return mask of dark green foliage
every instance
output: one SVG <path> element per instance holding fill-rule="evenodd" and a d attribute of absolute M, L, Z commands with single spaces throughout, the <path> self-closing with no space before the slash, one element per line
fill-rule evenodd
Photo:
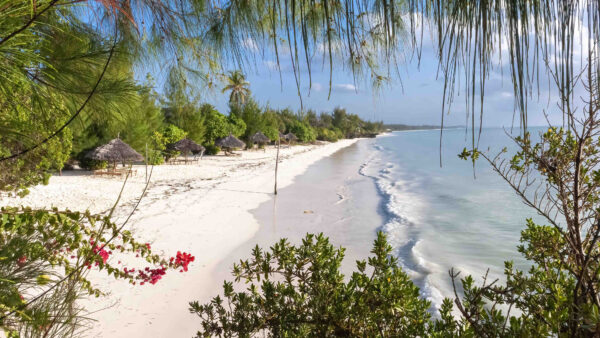
<path fill-rule="evenodd" d="M 217 155 L 221 150 L 221 148 L 213 144 L 208 144 L 206 145 L 205 146 L 205 155 Z"/>
<path fill-rule="evenodd" d="M 316 141 L 316 134 L 314 130 L 311 126 L 306 123 L 302 121 L 294 121 L 291 125 L 288 130 L 292 133 L 297 136 L 299 141 L 304 143 Z"/>
<path fill-rule="evenodd" d="M 162 111 L 166 122 L 174 125 L 185 131 L 190 139 L 200 144 L 204 142 L 205 132 L 205 125 L 203 119 L 203 115 L 198 107 L 197 100 L 189 98 L 193 97 L 184 75 L 178 71 L 172 70 L 169 75 L 166 91 L 166 99 L 163 103 L 163 107 Z"/>
<path fill-rule="evenodd" d="M 206 130 L 205 137 L 205 141 L 204 145 L 214 144 L 217 139 L 227 136 L 229 132 L 228 122 L 226 117 L 217 111 L 211 104 L 205 104 L 200 107 L 201 114 L 202 113 Z"/>
<path fill-rule="evenodd" d="M 340 131 L 338 135 L 337 129 L 333 130 L 321 127 L 317 127 L 317 134 L 316 138 L 319 140 L 331 142 L 335 142 L 339 140 L 341 135 Z"/>
<path fill-rule="evenodd" d="M 230 91 L 229 103 L 233 106 L 240 106 L 245 104 L 247 100 L 250 96 L 249 82 L 245 81 L 245 75 L 239 70 L 234 71 L 230 71 L 226 79 L 226 86 L 222 90 L 223 93 Z"/>
<path fill-rule="evenodd" d="M 430 322 L 429 302 L 419 298 L 419 290 L 400 269 L 383 234 L 379 233 L 368 261 L 357 261 L 357 269 L 347 282 L 339 271 L 345 249 L 335 249 L 323 235 L 307 235 L 300 245 L 292 245 L 285 238 L 266 251 L 256 247 L 253 251 L 252 258 L 235 265 L 233 271 L 236 281 L 243 281 L 250 284 L 243 287 L 246 291 L 236 291 L 232 282 L 224 283 L 224 299 L 217 297 L 204 306 L 192 301 L 190 310 L 201 318 L 202 328 L 196 336 L 258 336 L 263 333 L 274 336 L 425 336 Z"/>
<path fill-rule="evenodd" d="M 243 119 L 239 117 L 234 114 L 230 114 L 227 118 L 228 127 L 228 134 L 231 134 L 237 137 L 239 137 L 244 134 L 244 133 L 246 129 L 246 125 Z"/>
<path fill-rule="evenodd" d="M 105 161 L 101 161 L 90 159 L 85 157 L 85 151 L 81 157 L 80 155 L 79 161 L 79 165 L 82 169 L 87 170 L 95 170 L 107 168 L 109 162 Z"/>
<path fill-rule="evenodd" d="M 121 139 L 141 154 L 145 156 L 146 146 L 150 152 L 152 148 L 152 140 L 155 131 L 161 130 L 164 125 L 164 119 L 161 110 L 157 105 L 158 95 L 152 88 L 153 83 L 152 79 L 148 76 L 147 82 L 139 88 L 136 108 L 131 110 L 124 118 L 122 129 L 118 133 Z"/>
<path fill-rule="evenodd" d="M 0 191 L 13 191 L 22 195 L 28 192 L 27 187 L 42 183 L 47 183 L 51 172 L 62 169 L 64 164 L 67 160 L 71 151 L 71 142 L 72 138 L 70 129 L 64 129 L 57 137 L 31 152 L 18 158 L 0 162 Z M 50 112 L 31 111 L 28 115 L 20 106 L 13 109 L 7 108 L 0 110 L 0 157 L 8 156 L 35 144 L 49 135 L 54 129 L 59 127 L 66 119 L 62 110 L 54 110 L 54 116 L 45 114 Z M 0 107 L 3 106 L 1 97 L 0 99 Z"/>
<path fill-rule="evenodd" d="M 246 142 L 247 147 L 251 148 L 253 144 L 249 138 L 257 132 L 261 132 L 265 127 L 262 110 L 261 109 L 256 102 L 256 101 L 250 98 L 244 105 L 238 105 L 230 104 L 230 115 L 236 116 L 240 118 L 244 121 L 245 125 L 245 132 L 241 135 L 241 139 Z"/>
<path fill-rule="evenodd" d="M 176 142 L 186 137 L 187 133 L 181 129 L 174 125 L 168 123 L 161 132 L 155 132 L 152 138 L 152 147 L 153 153 L 149 157 L 149 161 L 153 164 L 159 164 L 163 163 L 163 160 L 171 158 L 177 156 L 179 152 L 172 150 L 168 149 L 168 145 Z"/>

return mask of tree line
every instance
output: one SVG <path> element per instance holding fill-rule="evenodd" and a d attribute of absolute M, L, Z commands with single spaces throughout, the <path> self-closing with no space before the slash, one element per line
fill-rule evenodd
<path fill-rule="evenodd" d="M 331 113 L 323 112 L 319 114 L 313 110 L 304 111 L 294 111 L 290 108 L 278 109 L 263 107 L 251 96 L 248 83 L 240 71 L 229 72 L 223 92 L 230 91 L 229 110 L 227 116 L 210 104 L 191 100 L 183 88 L 168 87 L 165 95 L 161 95 L 153 89 L 154 85 L 151 77 L 133 94 L 134 108 L 124 109 L 118 119 L 81 121 L 73 127 L 73 140 L 72 157 L 80 159 L 84 163 L 93 162 L 85 159 L 85 154 L 95 147 L 117 136 L 141 153 L 149 149 L 150 153 L 148 157 L 154 165 L 162 163 L 168 144 L 186 137 L 205 146 L 208 155 L 219 153 L 219 149 L 215 144 L 216 140 L 231 134 L 243 140 L 249 148 L 253 146 L 251 138 L 256 132 L 261 132 L 275 143 L 280 134 L 293 133 L 301 143 L 309 143 L 317 140 L 334 142 L 340 139 L 372 136 L 382 131 L 384 123 L 365 121 L 355 114 L 347 113 L 344 108 L 335 108 Z"/>

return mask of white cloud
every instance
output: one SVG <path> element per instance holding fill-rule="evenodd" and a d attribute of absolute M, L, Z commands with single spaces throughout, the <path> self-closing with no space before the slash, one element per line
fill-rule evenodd
<path fill-rule="evenodd" d="M 242 41 L 242 45 L 247 49 L 251 51 L 256 52 L 259 50 L 258 47 L 257 43 L 251 38 L 248 37 Z"/>
<path fill-rule="evenodd" d="M 269 60 L 265 60 L 264 63 L 267 67 L 269 70 L 273 71 L 277 71 L 278 69 L 278 67 L 277 62 Z"/>
<path fill-rule="evenodd" d="M 335 84 L 333 87 L 334 90 L 342 92 L 357 92 L 357 88 L 352 84 L 348 83 L 344 84 Z"/>
<path fill-rule="evenodd" d="M 311 90 L 318 92 L 322 90 L 323 88 L 323 87 L 320 83 L 316 82 L 314 82 L 313 81 Z"/>

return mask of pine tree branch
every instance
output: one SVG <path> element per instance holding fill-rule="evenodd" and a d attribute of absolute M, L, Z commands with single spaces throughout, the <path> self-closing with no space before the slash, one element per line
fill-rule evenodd
<path fill-rule="evenodd" d="M 42 15 L 49 9 L 58 3 L 59 0 L 52 0 L 49 5 L 39 12 L 33 15 L 30 20 L 29 20 L 21 27 L 0 40 L 0 45 L 1 45 L 26 29 L 30 26 Z"/>

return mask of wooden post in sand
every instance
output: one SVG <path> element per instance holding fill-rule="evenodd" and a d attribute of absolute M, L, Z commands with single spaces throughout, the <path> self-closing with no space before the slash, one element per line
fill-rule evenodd
<path fill-rule="evenodd" d="M 280 139 L 278 136 L 277 153 L 276 157 L 275 174 L 275 179 L 274 190 L 274 194 L 277 195 L 277 178 L 278 164 L 280 145 Z"/>
<path fill-rule="evenodd" d="M 148 176 L 147 170 L 148 168 L 148 146 L 146 142 L 145 147 L 145 182 L 149 181 L 148 180 L 147 176 Z"/>

